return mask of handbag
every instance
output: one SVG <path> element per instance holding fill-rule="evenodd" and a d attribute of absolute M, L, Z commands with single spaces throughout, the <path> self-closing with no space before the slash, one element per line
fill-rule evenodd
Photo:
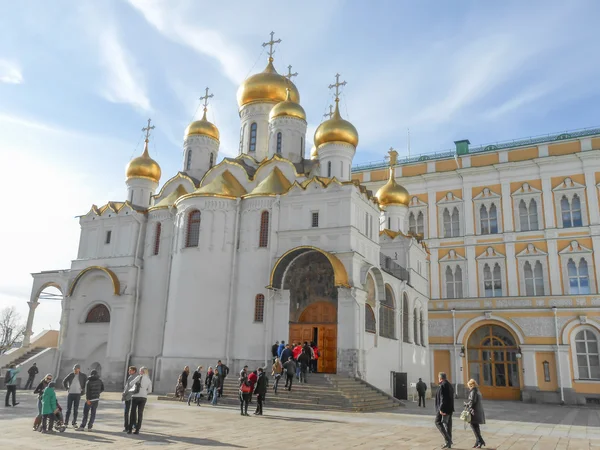
<path fill-rule="evenodd" d="M 471 414 L 467 409 L 463 410 L 460 416 L 460 420 L 464 421 L 465 423 L 466 424 L 471 422 Z"/>
<path fill-rule="evenodd" d="M 252 393 L 252 387 L 244 382 L 240 387 L 240 391 L 245 394 L 250 393 Z"/>

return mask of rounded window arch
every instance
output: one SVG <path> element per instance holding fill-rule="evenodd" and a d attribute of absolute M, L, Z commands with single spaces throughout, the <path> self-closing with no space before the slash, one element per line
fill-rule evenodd
<path fill-rule="evenodd" d="M 376 290 L 375 281 L 371 273 L 368 273 L 366 279 L 366 289 L 367 295 L 365 307 L 365 331 L 371 333 L 376 333 L 376 320 L 375 316 L 376 300 Z"/>
<path fill-rule="evenodd" d="M 282 152 L 282 133 L 280 132 L 278 132 L 276 136 L 276 152 L 277 154 L 281 154 Z"/>
<path fill-rule="evenodd" d="M 365 304 L 365 331 L 369 333 L 376 333 L 376 325 L 375 314 L 372 307 L 368 304 L 369 303 Z"/>
<path fill-rule="evenodd" d="M 249 144 L 249 151 L 252 152 L 256 151 L 257 135 L 257 123 L 253 122 L 250 127 Z"/>
<path fill-rule="evenodd" d="M 187 150 L 186 166 L 186 170 L 190 170 L 191 169 L 192 159 L 192 152 L 191 148 Z"/>
<path fill-rule="evenodd" d="M 269 235 L 269 219 L 270 219 L 268 211 L 263 211 L 261 214 L 260 226 L 259 235 L 259 246 L 264 248 L 268 247 Z"/>
<path fill-rule="evenodd" d="M 103 304 L 98 304 L 90 309 L 86 316 L 85 323 L 110 323 L 110 313 L 107 307 Z"/>
<path fill-rule="evenodd" d="M 394 293 L 390 285 L 386 284 L 385 287 L 385 300 L 381 302 L 379 312 L 380 328 L 379 332 L 380 336 L 395 339 L 395 312 L 396 310 Z"/>
<path fill-rule="evenodd" d="M 573 362 L 573 371 L 576 380 L 600 380 L 600 331 L 589 325 L 582 325 L 574 329 L 571 334 L 571 343 Z"/>
<path fill-rule="evenodd" d="M 405 291 L 403 295 L 402 311 L 403 342 L 410 343 L 409 336 L 409 302 L 408 295 Z"/>
<path fill-rule="evenodd" d="M 264 318 L 264 306 L 265 298 L 263 294 L 257 294 L 255 298 L 255 302 L 254 321 L 257 322 L 263 322 Z"/>
<path fill-rule="evenodd" d="M 413 311 L 413 330 L 414 338 L 413 342 L 416 344 L 420 343 L 419 342 L 419 311 L 416 305 Z"/>
<path fill-rule="evenodd" d="M 199 243 L 200 224 L 201 220 L 201 214 L 199 210 L 193 210 L 188 214 L 187 227 L 186 239 L 186 243 L 185 247 L 197 247 Z"/>

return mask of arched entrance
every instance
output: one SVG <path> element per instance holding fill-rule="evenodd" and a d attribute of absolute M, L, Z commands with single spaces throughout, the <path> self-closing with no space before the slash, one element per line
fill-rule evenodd
<path fill-rule="evenodd" d="M 486 398 L 506 400 L 520 400 L 520 384 L 518 360 L 517 356 L 518 346 L 514 337 L 507 329 L 499 325 L 487 324 L 476 329 L 469 338 L 467 345 L 467 351 L 469 374 L 469 379 L 474 379 L 479 385 L 482 393 Z"/>

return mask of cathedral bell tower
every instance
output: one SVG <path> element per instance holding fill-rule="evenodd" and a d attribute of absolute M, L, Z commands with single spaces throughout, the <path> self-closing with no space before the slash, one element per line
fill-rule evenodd
<path fill-rule="evenodd" d="M 394 231 L 399 231 L 406 234 L 406 215 L 408 211 L 408 207 L 410 200 L 408 191 L 396 182 L 394 173 L 397 162 L 397 157 L 398 153 L 392 148 L 390 148 L 389 155 L 389 175 L 388 182 L 378 190 L 375 196 L 378 200 L 380 206 L 384 211 L 384 228 Z"/>
<path fill-rule="evenodd" d="M 269 116 L 269 158 L 276 154 L 288 159 L 294 163 L 300 163 L 303 159 L 307 124 L 305 110 L 297 103 L 290 100 L 290 91 L 288 88 L 286 100 L 275 105 L 272 109 Z"/>
<path fill-rule="evenodd" d="M 131 160 L 128 164 L 126 170 L 126 183 L 128 190 L 127 200 L 132 204 L 144 208 L 149 208 L 151 201 L 151 197 L 157 189 L 161 175 L 161 169 L 157 162 L 150 158 L 148 148 L 150 133 L 155 127 L 150 125 L 152 120 L 148 118 L 148 125 L 142 129 L 146 134 L 144 148 L 142 155 Z"/>

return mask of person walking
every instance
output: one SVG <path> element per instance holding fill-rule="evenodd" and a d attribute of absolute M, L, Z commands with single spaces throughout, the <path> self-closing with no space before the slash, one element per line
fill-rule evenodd
<path fill-rule="evenodd" d="M 122 396 L 122 401 L 124 401 L 124 427 L 123 432 L 127 432 L 129 428 L 129 420 L 131 408 L 133 392 L 134 382 L 137 377 L 137 368 L 134 366 L 130 366 L 128 370 L 128 378 L 127 378 Z"/>
<path fill-rule="evenodd" d="M 133 381 L 132 395 L 131 412 L 130 416 L 128 434 L 131 434 L 134 426 L 135 426 L 135 430 L 134 434 L 139 434 L 141 427 L 143 418 L 143 414 L 147 400 L 147 396 L 152 390 L 152 383 L 148 375 L 147 369 L 141 366 L 138 377 Z"/>
<path fill-rule="evenodd" d="M 439 382 L 439 387 L 436 393 L 436 398 L 435 402 L 436 412 L 435 424 L 445 440 L 445 444 L 441 447 L 450 449 L 452 445 L 452 415 L 454 412 L 454 390 L 450 382 L 448 382 L 446 373 L 440 372 L 438 376 Z"/>
<path fill-rule="evenodd" d="M 12 396 L 12 405 L 13 407 L 19 404 L 16 400 L 17 376 L 20 371 L 20 368 L 16 368 L 15 364 L 10 364 L 8 369 L 5 375 L 5 383 L 6 389 L 5 406 L 10 407 L 9 401 L 9 397 Z"/>
<path fill-rule="evenodd" d="M 42 414 L 43 418 L 42 425 L 42 433 L 54 433 L 53 429 L 54 423 L 55 414 L 58 408 L 58 405 L 55 390 L 55 382 L 50 382 L 43 392 L 42 399 Z"/>
<path fill-rule="evenodd" d="M 187 388 L 188 380 L 188 378 L 190 370 L 189 366 L 186 365 L 184 368 L 179 380 L 178 384 L 180 385 L 180 401 L 184 401 L 185 397 L 185 392 Z"/>
<path fill-rule="evenodd" d="M 73 411 L 73 416 L 72 427 L 77 428 L 77 421 L 78 409 L 81 397 L 84 391 L 85 385 L 87 378 L 86 374 L 82 373 L 80 370 L 80 365 L 76 364 L 73 368 L 73 372 L 66 376 L 63 380 L 63 387 L 68 391 L 67 402 L 67 411 L 65 417 L 65 424 L 68 424 L 71 413 Z"/>
<path fill-rule="evenodd" d="M 318 369 L 318 360 L 320 356 L 320 351 L 316 343 L 314 341 L 311 345 L 313 352 L 313 356 L 314 358 L 312 362 L 313 365 L 312 370 L 313 368 L 313 373 L 317 373 Z"/>
<path fill-rule="evenodd" d="M 278 357 L 278 355 L 279 341 L 276 341 L 271 348 L 272 358 L 273 363 L 275 359 L 276 358 Z"/>
<path fill-rule="evenodd" d="M 276 395 L 277 393 L 278 385 L 281 378 L 283 372 L 283 368 L 280 361 L 278 357 L 276 357 L 272 367 L 272 376 L 274 377 L 275 381 L 273 386 L 273 390 Z"/>
<path fill-rule="evenodd" d="M 33 431 L 38 431 L 42 422 L 43 416 L 42 410 L 43 404 L 42 405 L 43 397 L 43 393 L 45 389 L 49 384 L 53 378 L 52 374 L 47 374 L 41 381 L 38 385 L 34 391 L 34 394 L 38 394 L 37 404 L 38 410 L 38 416 L 34 419 Z"/>
<path fill-rule="evenodd" d="M 467 402 L 465 404 L 466 409 L 470 412 L 471 416 L 470 426 L 475 436 L 476 440 L 475 444 L 472 448 L 482 448 L 486 445 L 481 434 L 480 425 L 485 424 L 485 415 L 482 400 L 482 395 L 475 380 L 471 379 L 467 384 L 470 390 Z"/>
<path fill-rule="evenodd" d="M 286 344 L 280 355 L 280 360 L 282 363 L 282 365 L 289 360 L 289 358 L 293 357 L 293 352 L 290 346 L 290 344 Z"/>
<path fill-rule="evenodd" d="M 300 342 L 299 342 L 293 346 L 292 350 L 293 354 L 293 358 L 296 363 L 296 377 L 299 382 L 300 380 L 300 370 L 301 366 L 298 359 L 302 353 L 302 346 Z"/>
<path fill-rule="evenodd" d="M 281 361 L 281 355 L 286 346 L 285 343 L 286 342 L 282 340 L 280 344 L 279 345 L 277 352 L 277 355 L 280 359 Z"/>
<path fill-rule="evenodd" d="M 214 372 L 212 367 L 210 366 L 209 366 L 206 377 L 205 381 L 205 385 L 207 392 L 207 401 L 211 402 L 212 398 L 212 380 L 214 376 Z"/>
<path fill-rule="evenodd" d="M 193 396 L 195 402 L 200 407 L 200 398 L 203 387 L 202 384 L 202 372 L 203 366 L 198 366 L 197 370 L 193 373 L 192 378 L 192 383 L 191 392 L 188 398 L 188 406 L 190 406 L 191 400 Z"/>
<path fill-rule="evenodd" d="M 427 390 L 427 384 L 423 382 L 421 378 L 420 377 L 416 385 L 416 390 L 418 394 L 419 402 L 418 406 L 420 407 L 421 405 L 421 400 L 423 405 L 423 408 L 425 408 L 425 394 Z"/>
<path fill-rule="evenodd" d="M 257 369 L 258 375 L 256 383 L 254 390 L 254 393 L 257 397 L 257 406 L 254 415 L 263 415 L 263 404 L 267 390 L 267 380 L 263 368 L 260 367 Z"/>
<path fill-rule="evenodd" d="M 299 382 L 302 383 L 302 382 L 307 383 L 307 375 L 308 367 L 310 363 L 310 350 L 304 351 L 299 355 L 298 360 L 298 364 L 297 371 L 299 371 Z"/>
<path fill-rule="evenodd" d="M 248 368 L 246 365 L 240 372 L 238 381 L 239 383 L 239 388 L 240 410 L 242 416 L 248 416 L 247 409 L 248 409 L 248 405 L 251 399 L 252 393 L 252 387 L 248 379 Z"/>
<path fill-rule="evenodd" d="M 32 366 L 28 369 L 28 379 L 24 387 L 24 390 L 32 389 L 34 381 L 35 377 L 39 372 L 39 371 L 35 362 L 34 362 Z"/>
<path fill-rule="evenodd" d="M 104 386 L 96 370 L 92 370 L 89 377 L 86 382 L 85 389 L 86 401 L 84 405 L 83 416 L 82 422 L 77 431 L 84 431 L 87 424 L 87 430 L 90 431 L 92 430 L 96 415 L 96 411 L 99 403 L 100 395 L 104 390 Z M 89 417 L 89 424 L 88 421 L 88 415 Z"/>
<path fill-rule="evenodd" d="M 211 403 L 213 406 L 217 405 L 217 400 L 219 396 L 218 394 L 221 387 L 222 380 L 218 373 L 217 372 L 213 375 L 212 384 L 212 399 Z"/>
<path fill-rule="evenodd" d="M 284 368 L 286 372 L 286 381 L 285 388 L 287 388 L 290 392 L 292 387 L 294 377 L 296 372 L 296 364 L 291 356 L 290 356 L 288 360 L 283 365 Z"/>
<path fill-rule="evenodd" d="M 218 373 L 220 380 L 220 386 L 218 392 L 218 397 L 222 397 L 223 394 L 224 382 L 229 372 L 229 367 L 224 364 L 222 364 L 221 360 L 218 360 L 217 365 L 216 372 Z"/>

